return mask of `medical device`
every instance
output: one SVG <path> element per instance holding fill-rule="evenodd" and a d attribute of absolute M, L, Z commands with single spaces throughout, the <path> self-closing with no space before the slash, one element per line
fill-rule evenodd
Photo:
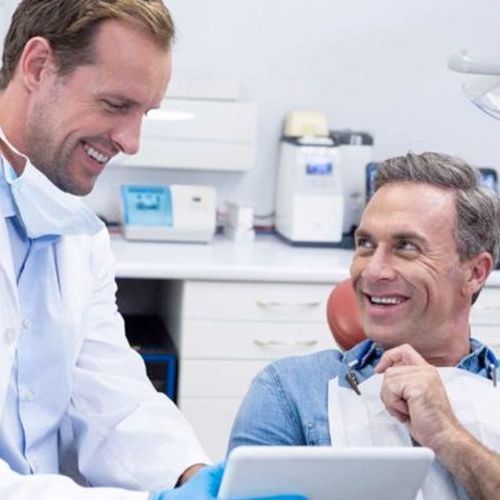
<path fill-rule="evenodd" d="M 479 181 L 482 186 L 493 191 L 498 194 L 498 175 L 495 169 L 488 167 L 478 167 L 477 170 L 479 174 Z M 368 202 L 375 192 L 375 181 L 378 170 L 380 167 L 380 163 L 375 162 L 371 162 L 366 165 L 366 204 Z"/>
<path fill-rule="evenodd" d="M 365 204 L 366 194 L 365 171 L 365 166 L 372 161 L 373 151 L 373 137 L 365 131 L 353 130 L 346 129 L 344 130 L 333 130 L 330 134 L 338 148 L 339 154 L 341 159 L 342 179 L 344 202 L 343 233 L 348 234 L 352 233 L 354 227 L 358 227 Z"/>
<path fill-rule="evenodd" d="M 500 58 L 495 60 L 470 57 L 467 51 L 462 51 L 452 54 L 448 62 L 448 67 L 454 71 L 471 75 L 467 81 L 463 85 L 464 91 L 470 100 L 483 111 L 496 119 L 500 119 Z"/>
<path fill-rule="evenodd" d="M 194 242 L 209 242 L 215 233 L 216 225 L 216 196 L 214 188 L 207 186 L 183 185 L 154 185 L 150 186 L 136 185 L 123 185 L 121 191 L 123 226 L 123 233 L 125 238 L 135 240 L 185 241 Z"/>
<path fill-rule="evenodd" d="M 329 135 L 325 117 L 321 113 L 301 112 L 294 112 L 289 114 L 285 123 L 284 135 L 281 141 L 276 192 L 275 221 L 276 232 L 293 244 L 328 244 L 340 242 L 342 237 L 344 206 L 339 150 Z"/>
<path fill-rule="evenodd" d="M 134 155 L 119 155 L 112 160 L 112 164 L 121 167 L 183 169 L 195 170 L 244 171 L 254 168 L 255 160 L 255 146 L 257 130 L 257 116 L 256 105 L 250 102 L 231 100 L 195 99 L 176 99 L 170 98 L 163 102 L 160 109 L 151 110 L 144 120 L 141 132 L 140 151 Z"/>

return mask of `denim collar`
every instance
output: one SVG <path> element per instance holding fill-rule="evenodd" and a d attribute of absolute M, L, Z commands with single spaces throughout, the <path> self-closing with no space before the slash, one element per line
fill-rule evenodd
<path fill-rule="evenodd" d="M 482 376 L 487 378 L 491 378 L 492 370 L 498 368 L 499 364 L 498 360 L 493 352 L 493 351 L 476 339 L 472 338 L 470 340 L 471 352 L 460 361 L 456 366 L 457 367 Z"/>
<path fill-rule="evenodd" d="M 374 374 L 374 368 L 378 363 L 384 351 L 382 347 L 368 339 L 358 344 L 344 353 L 341 360 L 343 365 L 339 371 L 339 382 L 341 386 L 349 386 L 345 378 L 350 368 L 355 374 L 359 384 L 370 377 Z M 455 367 L 463 369 L 487 378 L 491 378 L 492 372 L 500 365 L 493 351 L 476 339 L 470 338 L 470 353 L 463 358 Z"/>

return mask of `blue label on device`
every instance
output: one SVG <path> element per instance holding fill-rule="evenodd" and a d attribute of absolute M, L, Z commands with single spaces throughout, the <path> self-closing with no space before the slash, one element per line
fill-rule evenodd
<path fill-rule="evenodd" d="M 149 226 L 165 226 L 169 227 L 173 225 L 172 200 L 171 191 L 168 186 L 122 186 L 122 201 L 124 209 L 124 220 L 126 225 Z"/>
<path fill-rule="evenodd" d="M 328 175 L 332 174 L 333 170 L 333 166 L 332 162 L 308 162 L 306 165 L 306 175 Z"/>

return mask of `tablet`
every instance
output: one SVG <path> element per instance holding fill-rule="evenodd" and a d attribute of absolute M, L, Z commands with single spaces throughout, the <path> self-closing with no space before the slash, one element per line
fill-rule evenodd
<path fill-rule="evenodd" d="M 274 446 L 243 446 L 233 450 L 228 459 L 219 493 L 219 499 L 232 500 L 245 498 L 266 497 L 283 494 L 300 494 L 311 500 L 414 500 L 422 484 L 434 457 L 433 451 L 423 447 L 369 447 L 357 448 Z"/>

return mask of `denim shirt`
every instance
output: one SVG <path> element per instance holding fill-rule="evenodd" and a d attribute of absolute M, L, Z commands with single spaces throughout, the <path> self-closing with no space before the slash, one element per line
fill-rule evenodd
<path fill-rule="evenodd" d="M 345 353 L 332 349 L 305 356 L 284 358 L 270 364 L 255 378 L 240 408 L 232 429 L 227 452 L 240 445 L 292 445 L 325 446 L 331 444 L 328 417 L 328 384 L 330 379 L 339 376 L 339 384 L 348 386 L 345 377 L 349 366 L 356 364 L 355 369 L 357 379 L 360 383 L 374 374 L 374 368 L 383 353 L 382 349 L 371 341 L 366 340 Z M 458 363 L 457 367 L 485 377 L 491 377 L 491 370 L 498 368 L 498 363 L 492 351 L 475 339 L 471 339 L 471 352 Z"/>

